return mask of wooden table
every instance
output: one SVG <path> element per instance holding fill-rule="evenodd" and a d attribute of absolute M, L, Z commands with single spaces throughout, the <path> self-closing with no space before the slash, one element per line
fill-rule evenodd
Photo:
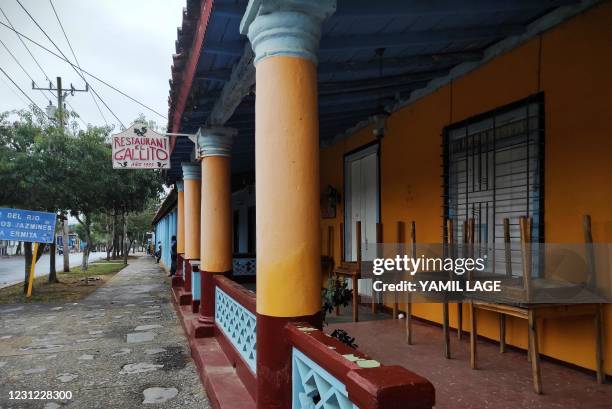
<path fill-rule="evenodd" d="M 344 279 L 351 278 L 352 282 L 352 316 L 353 322 L 358 322 L 359 318 L 358 308 L 359 304 L 358 281 L 361 275 L 360 270 L 359 264 L 356 262 L 344 262 L 338 267 L 334 269 L 332 273 L 336 280 L 340 279 L 341 276 Z"/>
<path fill-rule="evenodd" d="M 476 369 L 477 349 L 477 309 L 490 311 L 500 314 L 500 352 L 505 352 L 505 316 L 511 316 L 528 320 L 528 358 L 531 363 L 533 387 L 536 393 L 542 394 L 542 386 L 539 351 L 537 325 L 536 320 L 541 319 L 565 319 L 569 317 L 590 317 L 594 320 L 596 345 L 595 344 L 596 371 L 598 383 L 603 383 L 605 378 L 603 356 L 603 339 L 602 304 L 567 304 L 563 305 L 551 304 L 502 304 L 472 297 L 468 302 L 471 320 L 470 341 L 470 364 L 472 369 Z"/>

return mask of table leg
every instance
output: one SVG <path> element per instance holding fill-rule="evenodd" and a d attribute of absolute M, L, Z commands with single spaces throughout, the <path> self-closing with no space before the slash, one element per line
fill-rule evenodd
<path fill-rule="evenodd" d="M 398 307 L 399 309 L 398 303 L 398 299 L 397 292 L 394 292 L 394 296 L 393 313 L 393 317 L 394 319 L 398 319 Z"/>
<path fill-rule="evenodd" d="M 335 309 L 335 315 L 338 316 L 340 315 L 340 305 L 337 305 Z M 342 284 L 338 276 L 335 276 L 334 279 L 334 285 L 336 285 L 338 283 Z"/>
<path fill-rule="evenodd" d="M 596 308 L 595 318 L 595 326 L 596 348 L 596 360 L 597 382 L 599 384 L 603 384 L 605 381 L 604 363 L 603 340 L 603 304 L 598 304 Z"/>
<path fill-rule="evenodd" d="M 505 314 L 501 313 L 499 315 L 499 333 L 500 353 L 504 353 L 506 348 L 506 318 Z"/>
<path fill-rule="evenodd" d="M 528 314 L 529 336 L 529 352 L 531 360 L 533 386 L 535 393 L 542 394 L 542 386 L 540 362 L 539 352 L 538 348 L 537 325 L 536 318 L 534 310 L 529 310 Z"/>
<path fill-rule="evenodd" d="M 470 339 L 470 365 L 472 369 L 476 369 L 477 345 L 477 312 L 473 302 L 469 302 L 469 306 L 471 322 Z"/>
<path fill-rule="evenodd" d="M 450 344 L 449 321 L 449 315 L 448 302 L 443 302 L 443 325 L 444 347 L 444 354 L 445 358 L 450 359 L 451 357 Z"/>
<path fill-rule="evenodd" d="M 460 341 L 462 338 L 462 330 L 463 324 L 462 326 L 463 320 L 463 310 L 462 306 L 463 306 L 462 302 L 458 302 L 457 305 L 457 337 Z"/>
<path fill-rule="evenodd" d="M 372 314 L 376 314 L 377 312 L 377 305 L 376 294 L 373 288 L 372 287 L 371 302 L 371 312 Z"/>
<path fill-rule="evenodd" d="M 358 280 L 356 277 L 352 278 L 353 286 L 352 308 L 353 322 L 357 322 L 359 321 L 359 317 L 358 310 L 359 305 L 358 299 L 359 301 L 358 288 Z"/>
<path fill-rule="evenodd" d="M 411 297 L 409 293 L 407 297 L 406 312 L 406 340 L 408 345 L 412 345 L 413 341 L 412 340 L 412 333 L 413 335 L 412 326 L 412 308 Z"/>

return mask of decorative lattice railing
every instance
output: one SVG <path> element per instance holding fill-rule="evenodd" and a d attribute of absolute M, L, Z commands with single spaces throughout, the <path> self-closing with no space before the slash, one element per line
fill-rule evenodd
<path fill-rule="evenodd" d="M 297 349 L 293 347 L 292 356 L 292 408 L 297 409 L 310 409 L 327 408 L 350 409 L 357 409 L 357 406 L 350 401 L 346 387 L 343 383 L 336 378 Z"/>
<path fill-rule="evenodd" d="M 200 301 L 201 297 L 201 273 L 197 267 L 196 268 L 192 267 L 191 275 L 192 299 L 195 301 Z"/>
<path fill-rule="evenodd" d="M 284 330 L 292 347 L 292 409 L 325 409 L 329 408 L 340 409 L 432 409 L 435 403 L 435 391 L 432 384 L 426 379 L 399 366 L 390 366 L 382 365 L 361 352 L 351 348 L 330 337 L 308 324 L 288 324 Z"/>
<path fill-rule="evenodd" d="M 254 374 L 256 371 L 256 316 L 244 306 L 242 305 L 221 288 L 218 286 L 215 287 L 215 321 L 217 325 L 223 332 L 223 333 L 252 371 Z"/>
<path fill-rule="evenodd" d="M 345 345 L 309 324 L 289 323 L 284 327 L 284 331 L 273 336 L 284 337 L 292 349 L 287 350 L 287 359 L 291 364 L 291 379 L 285 378 L 278 381 L 291 387 L 292 409 L 432 409 L 435 403 L 435 390 L 428 380 L 401 367 L 382 365 L 361 352 Z M 256 298 L 254 293 L 227 277 L 216 275 L 213 279 L 215 290 L 215 320 L 217 340 L 249 392 L 255 399 L 257 382 L 256 342 L 257 338 Z"/>
<path fill-rule="evenodd" d="M 240 256 L 242 257 L 234 257 L 233 260 L 232 274 L 234 277 L 251 276 L 256 276 L 256 257 Z"/>

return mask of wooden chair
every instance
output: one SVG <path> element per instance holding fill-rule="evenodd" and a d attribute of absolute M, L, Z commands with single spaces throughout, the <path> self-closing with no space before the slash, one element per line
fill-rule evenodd
<path fill-rule="evenodd" d="M 321 256 L 321 264 L 323 272 L 327 272 L 329 277 L 331 277 L 334 269 L 335 264 L 334 257 L 334 226 L 330 225 L 327 230 L 327 245 L 326 254 Z"/>
<path fill-rule="evenodd" d="M 405 240 L 405 225 L 403 221 L 398 221 L 397 224 L 396 238 L 396 242 L 400 245 L 404 244 Z M 394 319 L 398 319 L 399 313 L 399 306 L 398 293 L 394 291 L 394 300 L 392 312 Z"/>
<path fill-rule="evenodd" d="M 384 244 L 383 230 L 383 226 L 382 223 L 377 223 L 376 226 L 376 242 L 378 243 L 378 247 L 379 246 Z M 378 305 L 379 303 L 376 299 L 374 290 L 372 288 L 371 303 L 371 310 L 372 314 L 376 314 L 378 309 Z M 379 254 L 379 248 L 377 248 L 377 257 L 383 256 L 381 255 L 383 254 Z M 382 294 L 381 297 L 382 299 Z"/>
<path fill-rule="evenodd" d="M 405 325 L 406 331 L 406 340 L 407 344 L 412 345 L 413 341 L 412 316 L 412 295 L 407 291 L 406 300 L 406 321 Z M 416 252 L 416 222 L 412 220 L 410 233 L 411 241 L 411 257 L 417 257 Z M 403 226 L 403 222 L 398 222 L 402 223 Z"/>
<path fill-rule="evenodd" d="M 444 355 L 447 359 L 451 359 L 450 336 L 449 313 L 449 303 L 445 296 L 441 301 L 443 309 L 442 314 L 442 321 L 444 344 Z M 406 341 L 410 346 L 413 341 L 412 318 L 412 295 L 407 291 L 406 300 Z M 446 248 L 452 249 L 454 244 L 454 234 L 453 223 L 450 219 L 445 222 L 446 234 L 444 235 Z M 416 239 L 416 224 L 414 220 L 411 223 L 411 254 L 413 258 L 417 258 Z M 403 222 L 398 222 L 398 242 L 403 243 Z M 459 318 L 458 331 L 458 336 L 460 337 L 462 324 L 461 318 Z M 459 317 L 461 317 L 461 303 L 458 303 L 459 312 Z M 466 222 L 463 227 L 467 229 L 470 224 Z M 474 225 L 472 221 L 471 225 L 472 229 Z M 464 231 L 464 237 L 467 235 Z M 436 296 L 436 301 L 439 301 Z"/>
<path fill-rule="evenodd" d="M 352 301 L 352 316 L 353 322 L 359 322 L 359 312 L 358 310 L 359 304 L 358 281 L 361 277 L 362 253 L 361 241 L 362 233 L 360 220 L 355 223 L 357 261 L 353 262 L 348 262 L 344 260 L 344 244 L 345 240 L 342 227 L 341 230 L 341 241 L 342 261 L 339 266 L 333 269 L 333 275 L 337 280 L 351 278 L 353 290 Z M 335 311 L 339 314 L 339 308 Z"/>
<path fill-rule="evenodd" d="M 505 352 L 505 316 L 507 315 L 527 320 L 528 324 L 528 359 L 531 364 L 533 388 L 536 393 L 542 394 L 542 385 L 537 327 L 537 319 L 566 319 L 570 317 L 590 317 L 594 320 L 596 343 L 595 350 L 597 382 L 602 384 L 605 379 L 603 356 L 603 333 L 602 310 L 601 304 L 584 304 L 580 305 L 556 304 L 539 304 L 529 303 L 533 298 L 534 292 L 532 276 L 532 269 L 531 232 L 532 222 L 530 218 L 523 217 L 519 218 L 521 238 L 521 254 L 523 269 L 523 290 L 527 302 L 509 303 L 501 303 L 484 300 L 480 297 L 473 296 L 469 302 L 472 325 L 470 333 L 470 366 L 476 370 L 477 346 L 477 310 L 481 309 L 495 312 L 504 317 L 500 319 L 500 352 Z M 506 277 L 512 278 L 509 244 L 509 222 L 506 218 L 504 222 L 504 235 L 506 266 Z M 590 223 L 590 217 L 586 215 L 583 224 L 586 244 L 592 243 Z M 587 252 L 587 263 L 591 263 L 589 257 Z M 594 278 L 594 273 L 589 276 Z"/>

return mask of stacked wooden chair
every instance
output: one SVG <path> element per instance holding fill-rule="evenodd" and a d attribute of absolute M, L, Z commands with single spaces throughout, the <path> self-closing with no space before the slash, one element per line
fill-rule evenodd
<path fill-rule="evenodd" d="M 603 337 L 602 304 L 544 304 L 532 302 L 534 294 L 548 280 L 544 277 L 533 278 L 532 269 L 533 265 L 531 243 L 532 219 L 525 217 L 519 218 L 521 242 L 521 259 L 523 274 L 521 285 L 517 289 L 516 280 L 512 273 L 512 268 L 508 219 L 504 219 L 504 233 L 506 276 L 504 280 L 510 284 L 502 285 L 509 294 L 522 294 L 513 301 L 511 295 L 507 301 L 501 302 L 497 299 L 488 300 L 486 296 L 475 295 L 470 298 L 469 303 L 471 321 L 470 342 L 470 367 L 475 370 L 477 366 L 477 310 L 485 310 L 499 314 L 500 353 L 505 352 L 506 324 L 506 315 L 528 321 L 528 359 L 531 363 L 533 388 L 536 393 L 542 394 L 542 385 L 537 324 L 537 319 L 567 319 L 571 317 L 589 317 L 594 320 L 596 345 L 595 346 L 596 372 L 598 383 L 603 383 L 605 379 L 603 356 Z M 594 262 L 590 247 L 592 243 L 590 215 L 584 217 L 584 233 L 587 246 L 587 263 L 591 273 L 590 277 L 594 277 Z M 593 286 L 593 282 L 586 285 Z"/>

